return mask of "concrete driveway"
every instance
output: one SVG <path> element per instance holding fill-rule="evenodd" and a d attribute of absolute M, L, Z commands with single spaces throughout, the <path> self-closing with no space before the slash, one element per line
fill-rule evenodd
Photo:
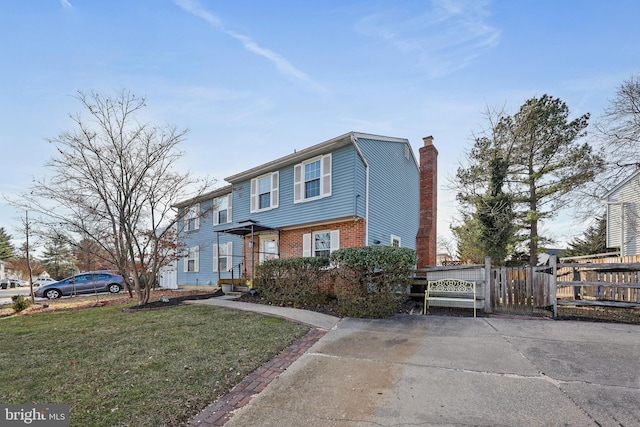
<path fill-rule="evenodd" d="M 528 319 L 484 318 L 466 318 L 404 315 L 385 320 L 343 319 L 265 389 L 234 414 L 225 426 L 530 426 L 640 426 L 640 326 L 615 324 Z"/>

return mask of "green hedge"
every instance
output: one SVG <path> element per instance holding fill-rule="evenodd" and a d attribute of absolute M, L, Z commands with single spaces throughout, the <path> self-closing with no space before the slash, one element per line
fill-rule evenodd
<path fill-rule="evenodd" d="M 299 307 L 322 304 L 326 301 L 328 294 L 323 283 L 327 283 L 327 268 L 329 264 L 329 259 L 325 257 L 311 257 L 309 258 L 293 258 L 268 260 L 257 266 L 254 286 L 266 299 L 274 304 Z"/>
<path fill-rule="evenodd" d="M 378 318 L 391 316 L 396 313 L 398 308 L 407 298 L 406 288 L 411 284 L 416 261 L 415 251 L 405 248 L 374 246 L 341 249 L 332 253 L 330 259 L 337 268 L 338 279 L 335 285 L 335 291 L 341 316 Z"/>

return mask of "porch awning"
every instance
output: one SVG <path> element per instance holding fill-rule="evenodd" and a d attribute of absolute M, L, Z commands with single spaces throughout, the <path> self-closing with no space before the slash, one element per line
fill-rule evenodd
<path fill-rule="evenodd" d="M 278 228 L 266 226 L 261 224 L 256 221 L 248 219 L 231 225 L 229 227 L 216 230 L 218 232 L 236 235 L 243 236 L 250 234 L 255 233 L 266 231 L 277 231 Z"/>

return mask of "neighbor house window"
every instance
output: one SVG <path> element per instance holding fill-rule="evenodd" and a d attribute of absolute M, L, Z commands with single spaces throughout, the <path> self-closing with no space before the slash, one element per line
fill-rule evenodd
<path fill-rule="evenodd" d="M 391 246 L 394 247 L 401 247 L 401 238 L 398 236 L 391 234 L 390 243 Z"/>
<path fill-rule="evenodd" d="M 294 166 L 294 203 L 326 197 L 331 195 L 331 179 L 332 159 L 331 154 L 319 156 Z"/>
<path fill-rule="evenodd" d="M 227 272 L 233 268 L 232 257 L 232 247 L 233 245 L 231 241 L 226 243 L 222 243 L 213 246 L 213 272 Z"/>
<path fill-rule="evenodd" d="M 278 188 L 279 172 L 274 172 L 251 180 L 251 204 L 250 211 L 254 212 L 271 209 L 278 207 Z"/>
<path fill-rule="evenodd" d="M 334 251 L 340 248 L 339 230 L 334 230 L 330 231 L 319 231 L 303 235 L 303 257 L 321 257 L 319 256 L 327 257 Z"/>
<path fill-rule="evenodd" d="M 227 223 L 231 222 L 231 195 L 226 195 L 214 199 L 214 210 L 213 214 L 214 218 L 213 223 L 215 225 Z"/>
<path fill-rule="evenodd" d="M 184 272 L 199 272 L 199 247 L 190 247 L 184 259 Z"/>
<path fill-rule="evenodd" d="M 199 228 L 200 206 L 198 203 L 189 208 L 187 213 L 185 216 L 185 227 L 186 231 L 190 231 L 195 230 Z"/>

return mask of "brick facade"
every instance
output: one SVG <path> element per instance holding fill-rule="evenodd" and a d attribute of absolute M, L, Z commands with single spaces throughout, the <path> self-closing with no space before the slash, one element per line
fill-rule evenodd
<path fill-rule="evenodd" d="M 352 220 L 306 227 L 281 230 L 279 234 L 279 246 L 281 258 L 294 258 L 303 256 L 303 235 L 319 231 L 328 231 L 339 230 L 340 234 L 340 248 L 347 248 L 352 247 L 365 246 L 365 221 L 362 217 Z M 246 271 L 248 276 L 251 277 L 253 268 L 253 262 L 259 264 L 259 235 L 254 236 L 255 243 L 253 249 L 253 257 L 251 251 L 251 236 L 249 235 L 244 238 L 243 246 L 243 252 L 245 255 Z"/>
<path fill-rule="evenodd" d="M 437 199 L 437 160 L 438 152 L 433 143 L 433 137 L 429 136 L 424 138 L 424 146 L 419 149 L 420 159 L 420 200 L 419 229 L 416 238 L 417 267 L 422 268 L 436 265 L 436 253 L 437 247 L 436 243 Z"/>

